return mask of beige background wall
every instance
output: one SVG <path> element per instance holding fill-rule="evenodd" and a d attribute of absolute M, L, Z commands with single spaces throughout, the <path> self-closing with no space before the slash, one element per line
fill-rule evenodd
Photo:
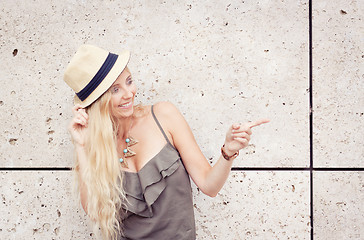
<path fill-rule="evenodd" d="M 73 165 L 72 145 L 66 127 L 71 118 L 72 92 L 62 80 L 63 71 L 80 44 L 87 43 L 94 44 L 116 53 L 125 48 L 132 51 L 130 67 L 139 88 L 137 100 L 146 104 L 167 100 L 173 102 L 181 111 L 189 123 L 204 154 L 213 163 L 217 160 L 226 129 L 234 121 L 242 122 L 268 117 L 272 123 L 254 129 L 254 136 L 249 147 L 242 151 L 234 163 L 235 169 L 220 194 L 215 198 L 206 197 L 193 186 L 198 239 L 311 239 L 310 210 L 313 206 L 314 239 L 364 239 L 364 207 L 364 146 L 364 112 L 363 19 L 364 7 L 362 1 L 331 0 L 313 0 L 311 19 L 308 0 L 272 1 L 104 1 L 70 0 L 60 1 L 40 0 L 36 1 L 2 0 L 0 7 L 0 194 L 0 239 L 96 239 L 91 226 L 72 194 L 72 173 L 66 169 Z M 313 141 L 310 145 L 310 59 L 312 59 Z M 312 40 L 313 56 L 309 57 L 309 36 Z M 310 155 L 313 160 L 314 171 L 310 171 Z M 311 35 L 309 24 L 310 19 L 313 24 Z"/>

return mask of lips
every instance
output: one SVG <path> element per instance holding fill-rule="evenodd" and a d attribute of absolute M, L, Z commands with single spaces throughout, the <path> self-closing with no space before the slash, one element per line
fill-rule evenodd
<path fill-rule="evenodd" d="M 121 108 L 125 109 L 130 107 L 131 105 L 132 107 L 132 101 L 124 104 L 118 105 L 119 108 Z"/>

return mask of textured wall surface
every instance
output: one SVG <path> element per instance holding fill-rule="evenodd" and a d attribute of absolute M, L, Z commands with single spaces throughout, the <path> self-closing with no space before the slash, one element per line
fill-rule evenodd
<path fill-rule="evenodd" d="M 137 100 L 146 104 L 167 100 L 173 102 L 187 119 L 203 152 L 212 164 L 216 161 L 228 126 L 235 121 L 242 122 L 266 117 L 271 119 L 270 123 L 255 129 L 251 143 L 234 162 L 235 169 L 216 199 L 204 195 L 193 185 L 197 232 L 198 239 L 364 239 L 364 209 L 362 205 L 364 198 L 364 117 L 363 26 L 364 7 L 361 1 L 331 0 L 312 1 L 312 16 L 308 0 L 274 1 L 138 1 L 36 0 L 32 1 L 2 0 L 0 7 L 0 177 L 0 239 L 96 239 L 89 221 L 72 193 L 73 174 L 65 168 L 73 166 L 73 148 L 66 128 L 71 118 L 73 93 L 63 81 L 63 71 L 79 45 L 85 43 L 94 44 L 116 53 L 124 49 L 132 50 L 132 58 L 129 67 L 138 85 Z M 310 122 L 310 88 L 313 97 L 312 114 L 314 121 Z M 313 232 L 311 226 L 311 209 L 313 214 Z M 313 134 L 310 142 L 310 126 Z"/>
<path fill-rule="evenodd" d="M 340 1 L 319 1 L 314 4 L 313 21 L 314 69 L 313 73 L 314 77 L 315 99 L 314 107 L 315 117 L 314 121 L 315 131 L 314 140 L 315 166 L 364 167 L 364 150 L 363 146 L 364 134 L 364 86 L 364 40 L 363 36 L 364 28 L 363 20 L 364 12 L 364 5 L 362 1 L 349 1 L 342 0 Z"/>

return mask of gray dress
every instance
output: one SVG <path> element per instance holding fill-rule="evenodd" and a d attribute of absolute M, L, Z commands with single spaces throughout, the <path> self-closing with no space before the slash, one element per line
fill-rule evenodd
<path fill-rule="evenodd" d="M 191 188 L 189 176 L 181 160 L 179 153 L 169 141 L 154 113 L 152 105 L 151 111 L 156 123 L 164 136 L 167 142 L 160 152 L 146 163 L 137 173 L 129 172 L 125 172 L 123 184 L 128 202 L 126 208 L 127 214 L 123 221 L 124 229 L 124 236 L 119 239 L 156 240 L 192 240 L 196 238 L 195 233 L 195 224 Z"/>

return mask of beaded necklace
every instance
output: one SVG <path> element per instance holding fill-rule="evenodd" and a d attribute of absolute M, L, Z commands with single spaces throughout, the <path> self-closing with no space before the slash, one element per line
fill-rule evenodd
<path fill-rule="evenodd" d="M 126 146 L 123 150 L 124 158 L 125 159 L 121 158 L 119 159 L 120 163 L 125 167 L 128 168 L 128 165 L 126 159 L 127 158 L 131 157 L 136 155 L 136 153 L 130 149 L 130 147 L 138 143 L 138 141 L 132 137 L 130 136 L 130 132 L 132 125 L 133 121 L 132 120 L 130 127 L 128 131 L 128 136 L 125 140 Z"/>

